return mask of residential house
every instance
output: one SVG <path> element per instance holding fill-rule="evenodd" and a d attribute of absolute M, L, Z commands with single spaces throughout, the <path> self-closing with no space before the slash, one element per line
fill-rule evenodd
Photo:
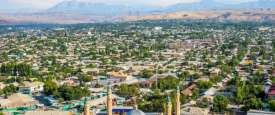
<path fill-rule="evenodd" d="M 128 79 L 130 77 L 128 75 L 121 71 L 115 72 L 117 71 L 112 71 L 114 72 L 107 73 L 108 75 L 108 79 L 109 77 L 108 82 L 111 83 L 115 83 L 122 82 Z"/>
<path fill-rule="evenodd" d="M 268 97 L 271 99 L 275 99 L 275 84 L 272 84 L 269 89 L 268 93 Z"/>
<path fill-rule="evenodd" d="M 24 115 L 73 115 L 73 113 L 69 111 L 62 111 L 56 110 L 53 110 L 49 111 L 26 111 Z"/>
<path fill-rule="evenodd" d="M 16 93 L 12 95 L 7 97 L 7 99 L 0 99 L 0 108 L 9 108 L 24 107 L 28 107 L 33 106 L 39 103 L 39 102 L 35 100 L 31 97 L 30 96 L 19 93 Z"/>
<path fill-rule="evenodd" d="M 0 89 L 2 89 L 6 87 L 6 86 L 7 85 L 2 82 L 0 82 Z"/>
<path fill-rule="evenodd" d="M 19 92 L 23 93 L 24 94 L 28 94 L 42 92 L 44 90 L 43 85 L 44 87 L 44 83 L 42 82 L 31 82 L 25 81 L 22 83 L 23 84 L 19 86 Z"/>

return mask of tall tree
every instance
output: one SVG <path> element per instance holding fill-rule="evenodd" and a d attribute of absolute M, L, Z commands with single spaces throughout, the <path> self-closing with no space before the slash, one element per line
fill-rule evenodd
<path fill-rule="evenodd" d="M 214 99 L 213 108 L 214 112 L 224 112 L 226 109 L 229 103 L 229 99 L 228 101 L 227 97 L 223 96 L 218 96 L 214 97 Z"/>

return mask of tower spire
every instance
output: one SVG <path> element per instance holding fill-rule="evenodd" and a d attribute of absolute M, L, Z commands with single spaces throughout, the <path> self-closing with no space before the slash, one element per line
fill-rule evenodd
<path fill-rule="evenodd" d="M 172 108 L 171 101 L 169 96 L 167 96 L 167 100 L 166 111 L 166 115 L 172 115 Z"/>
<path fill-rule="evenodd" d="M 112 107 L 113 109 L 112 104 L 112 92 L 111 87 L 109 84 L 107 91 L 107 115 L 112 115 Z"/>
<path fill-rule="evenodd" d="M 87 104 L 87 99 L 85 97 L 85 101 L 84 105 L 85 103 L 84 108 L 84 115 L 92 115 L 90 111 L 90 107 L 88 103 Z"/>
<path fill-rule="evenodd" d="M 176 98 L 175 97 L 176 101 L 175 99 L 176 104 L 176 108 L 175 106 L 176 109 L 176 111 L 175 115 L 180 115 L 180 110 L 181 112 L 180 107 L 180 90 L 178 85 L 177 89 Z"/>

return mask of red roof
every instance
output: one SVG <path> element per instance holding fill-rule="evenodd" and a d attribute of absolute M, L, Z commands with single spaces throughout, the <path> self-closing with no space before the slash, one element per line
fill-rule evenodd
<path fill-rule="evenodd" d="M 275 95 L 275 89 L 269 90 L 269 93 L 267 94 L 271 95 Z"/>
<path fill-rule="evenodd" d="M 271 95 L 275 95 L 275 84 L 273 84 L 270 86 L 269 93 L 267 94 Z"/>

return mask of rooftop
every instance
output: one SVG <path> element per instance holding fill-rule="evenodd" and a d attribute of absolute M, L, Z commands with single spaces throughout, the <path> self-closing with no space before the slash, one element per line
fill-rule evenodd
<path fill-rule="evenodd" d="M 19 93 L 16 93 L 10 96 L 6 99 L 0 99 L 1 104 L 0 105 L 1 109 L 2 108 L 8 107 L 6 108 L 13 107 L 24 106 L 28 106 L 36 104 L 38 104 L 38 101 L 35 100 L 31 97 L 30 96 Z"/>

